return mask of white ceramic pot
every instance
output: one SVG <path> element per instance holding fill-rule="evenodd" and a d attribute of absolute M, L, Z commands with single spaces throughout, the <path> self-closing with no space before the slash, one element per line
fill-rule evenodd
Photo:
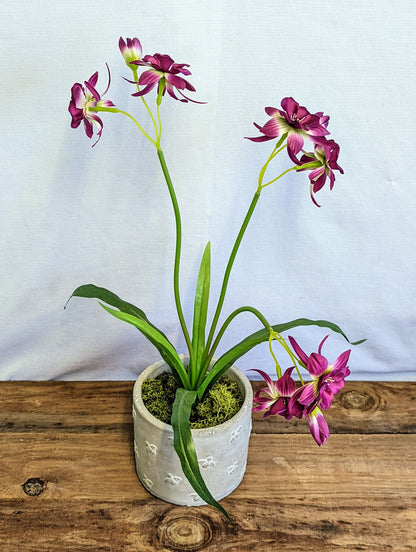
<path fill-rule="evenodd" d="M 144 487 L 155 496 L 173 504 L 189 506 L 197 506 L 205 504 L 188 482 L 182 470 L 179 459 L 173 447 L 173 431 L 171 425 L 162 422 L 154 417 L 146 408 L 141 397 L 141 388 L 145 380 L 154 378 L 161 373 L 170 369 L 164 361 L 159 361 L 145 369 L 135 383 L 133 393 L 134 447 L 137 474 Z M 240 483 L 245 473 L 251 424 L 251 412 L 253 396 L 251 384 L 245 375 L 234 366 L 226 372 L 229 377 L 237 381 L 244 398 L 243 406 L 235 416 L 221 425 L 204 429 L 193 429 L 192 433 L 201 473 L 208 488 L 216 500 L 220 500 L 231 493 Z M 185 362 L 188 357 L 182 356 Z"/>

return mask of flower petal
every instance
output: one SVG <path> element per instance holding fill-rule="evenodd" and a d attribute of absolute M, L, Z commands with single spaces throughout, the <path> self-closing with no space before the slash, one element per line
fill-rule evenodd
<path fill-rule="evenodd" d="M 280 113 L 280 110 L 276 109 L 278 108 L 270 107 L 266 107 L 265 110 L 266 114 L 272 117 L 277 114 Z"/>
<path fill-rule="evenodd" d="M 273 118 L 268 121 L 265 124 L 262 128 L 262 132 L 268 136 L 273 137 L 273 138 L 278 137 L 281 133 L 281 127 L 279 119 L 275 118 Z"/>
<path fill-rule="evenodd" d="M 345 368 L 349 359 L 350 354 L 352 350 L 348 350 L 339 355 L 338 357 L 332 364 L 332 370 L 337 370 Z"/>
<path fill-rule="evenodd" d="M 98 80 L 98 71 L 96 71 L 88 80 L 89 85 L 95 88 L 96 85 Z"/>
<path fill-rule="evenodd" d="M 321 352 L 323 345 L 328 337 L 329 337 L 329 334 L 325 336 L 320 343 L 319 347 L 318 348 L 318 353 L 321 354 Z"/>
<path fill-rule="evenodd" d="M 306 416 L 308 420 L 310 430 L 313 437 L 319 446 L 323 445 L 326 441 L 329 436 L 329 430 L 328 425 L 322 413 L 319 408 L 315 408 L 313 412 Z"/>
<path fill-rule="evenodd" d="M 305 368 L 307 364 L 309 359 L 309 358 L 306 354 L 300 347 L 294 338 L 290 336 L 288 336 L 288 338 L 296 355 L 299 357 L 301 363 Z"/>
<path fill-rule="evenodd" d="M 308 406 L 312 405 L 316 400 L 319 396 L 314 382 L 309 382 L 297 390 L 298 395 L 297 400 L 301 405 Z"/>
<path fill-rule="evenodd" d="M 250 140 L 254 142 L 263 142 L 268 141 L 273 139 L 273 137 L 271 136 L 261 136 L 257 137 L 245 137 L 245 138 Z"/>
<path fill-rule="evenodd" d="M 322 355 L 318 353 L 312 353 L 309 358 L 309 363 L 308 361 L 307 369 L 311 376 L 317 378 L 323 374 L 327 369 L 329 365 L 328 360 Z"/>
<path fill-rule="evenodd" d="M 272 380 L 269 375 L 265 372 L 259 369 L 250 369 L 250 371 L 254 371 L 260 374 L 265 381 L 269 387 L 269 388 L 273 386 L 274 385 Z"/>
<path fill-rule="evenodd" d="M 288 115 L 290 119 L 292 119 L 294 114 L 296 114 L 299 107 L 299 104 L 291 97 L 286 97 L 282 99 L 281 104 L 282 108 L 285 110 Z"/>
<path fill-rule="evenodd" d="M 176 75 L 169 73 L 165 75 L 165 77 L 167 82 L 176 88 L 182 90 L 186 88 L 186 80 Z"/>
<path fill-rule="evenodd" d="M 142 96 L 150 92 L 157 84 L 157 82 L 152 83 L 154 84 L 150 84 L 138 92 L 131 94 L 135 97 Z"/>
<path fill-rule="evenodd" d="M 278 379 L 275 386 L 280 395 L 284 397 L 291 397 L 296 390 L 296 384 L 291 375 L 294 368 L 295 367 L 291 367 L 286 370 L 281 378 Z"/>
<path fill-rule="evenodd" d="M 138 83 L 140 85 L 145 85 L 154 84 L 158 82 L 162 77 L 163 76 L 160 72 L 155 70 L 156 69 L 149 69 L 141 74 Z"/>
<path fill-rule="evenodd" d="M 297 133 L 291 132 L 288 136 L 288 151 L 289 155 L 292 154 L 293 156 L 296 156 L 302 148 L 304 143 L 304 139 L 302 135 Z M 295 162 L 299 165 L 299 161 L 295 157 Z M 292 157 L 291 155 L 291 159 L 293 160 Z"/>

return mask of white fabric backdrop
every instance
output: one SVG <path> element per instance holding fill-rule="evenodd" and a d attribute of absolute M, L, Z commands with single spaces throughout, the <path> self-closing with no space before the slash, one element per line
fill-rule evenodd
<path fill-rule="evenodd" d="M 117 47 L 118 37 L 140 37 L 145 53 L 169 53 L 176 62 L 190 63 L 196 99 L 207 101 L 206 105 L 182 104 L 166 97 L 162 105 L 164 125 L 163 146 L 181 205 L 184 228 L 181 287 L 185 313 L 190 321 L 196 273 L 205 242 L 212 240 L 214 298 L 218 292 L 226 260 L 256 185 L 258 172 L 271 150 L 271 143 L 254 144 L 243 138 L 257 134 L 251 122 L 266 123 L 265 106 L 279 107 L 282 97 L 291 96 L 314 112 L 322 110 L 331 116 L 330 131 L 341 147 L 340 163 L 346 174 L 338 177 L 334 190 L 319 192 L 320 210 L 309 199 L 307 174 L 292 174 L 264 191 L 236 261 L 223 314 L 243 304 L 256 305 L 274 324 L 299 317 L 322 318 L 337 322 L 352 340 L 367 338 L 367 342 L 353 349 L 350 364 L 353 379 L 415 380 L 416 330 L 415 279 L 415 171 L 416 5 L 413 0 L 359 0 L 221 1 L 65 1 L 54 4 L 43 0 L 2 1 L 1 110 L 1 248 L 0 379 L 134 379 L 145 366 L 160 357 L 135 328 L 111 318 L 93 300 L 73 299 L 65 312 L 63 306 L 74 288 L 83 283 L 94 283 L 108 288 L 141 307 L 182 352 L 185 348 L 176 319 L 171 285 L 174 241 L 173 214 L 154 148 L 143 139 L 125 116 L 105 114 L 102 139 L 94 149 L 81 128 L 72 131 L 67 110 L 72 83 L 85 81 L 97 69 L 100 74 L 97 90 L 106 88 L 106 61 L 114 78 L 107 99 L 145 121 L 139 100 L 131 97 L 132 87 L 120 78 L 130 76 Z M 275 373 L 266 345 L 257 347 L 237 363 L 244 370 L 255 367 Z M 230 346 L 260 326 L 248 314 L 232 324 L 222 347 Z M 326 331 L 308 328 L 292 331 L 307 351 L 315 350 Z M 328 340 L 324 351 L 331 361 L 349 345 L 335 334 Z M 289 166 L 284 158 L 276 162 L 276 174 Z"/>

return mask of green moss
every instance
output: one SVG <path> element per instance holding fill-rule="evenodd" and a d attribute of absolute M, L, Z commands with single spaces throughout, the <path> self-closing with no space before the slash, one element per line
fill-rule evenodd
<path fill-rule="evenodd" d="M 165 371 L 154 379 L 146 380 L 142 385 L 142 399 L 149 412 L 158 419 L 166 423 L 170 423 L 172 412 L 172 407 L 175 397 L 176 391 L 179 386 L 174 377 Z"/>
<path fill-rule="evenodd" d="M 202 401 L 194 406 L 191 413 L 190 424 L 192 429 L 212 427 L 223 423 L 234 416 L 242 406 L 244 399 L 237 383 L 227 376 L 223 376 L 220 380 L 216 382 L 208 392 Z M 142 386 L 142 398 L 145 405 L 149 412 L 157 418 L 162 421 L 170 424 L 173 403 L 175 398 L 176 391 L 179 386 L 174 378 L 170 373 L 164 372 L 155 378 L 144 382 Z"/>

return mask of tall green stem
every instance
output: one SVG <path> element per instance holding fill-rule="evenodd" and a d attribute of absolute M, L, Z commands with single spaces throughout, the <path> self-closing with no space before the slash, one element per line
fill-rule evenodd
<path fill-rule="evenodd" d="M 218 322 L 224 301 L 230 275 L 239 247 L 256 206 L 263 188 L 272 182 L 263 185 L 264 176 L 269 164 L 276 156 L 281 151 L 286 148 L 286 144 L 282 146 L 288 135 L 284 134 L 276 144 L 271 154 L 262 168 L 259 175 L 258 186 L 249 207 L 233 247 L 225 272 L 217 307 L 215 312 L 210 331 L 206 344 L 205 355 L 203 363 L 203 371 L 207 368 L 211 357 L 210 352 L 212 342 Z M 215 343 L 219 343 L 217 339 Z"/>
<path fill-rule="evenodd" d="M 225 272 L 217 307 L 214 316 L 206 345 L 206 352 L 209 351 L 223 305 L 230 275 L 238 250 L 247 227 L 249 223 L 260 196 L 261 190 L 256 190 L 239 232 L 232 250 L 230 256 Z M 205 359 L 204 365 L 207 365 L 207 359 Z"/>
<path fill-rule="evenodd" d="M 192 365 L 194 361 L 193 349 L 190 337 L 187 328 L 184 317 L 180 299 L 179 280 L 180 259 L 181 251 L 182 232 L 181 227 L 181 220 L 180 213 L 175 191 L 173 186 L 163 153 L 160 147 L 158 147 L 157 152 L 161 166 L 168 188 L 174 210 L 176 230 L 176 241 L 174 267 L 174 294 L 176 307 L 179 320 L 188 349 L 190 358 L 190 364 Z"/>

